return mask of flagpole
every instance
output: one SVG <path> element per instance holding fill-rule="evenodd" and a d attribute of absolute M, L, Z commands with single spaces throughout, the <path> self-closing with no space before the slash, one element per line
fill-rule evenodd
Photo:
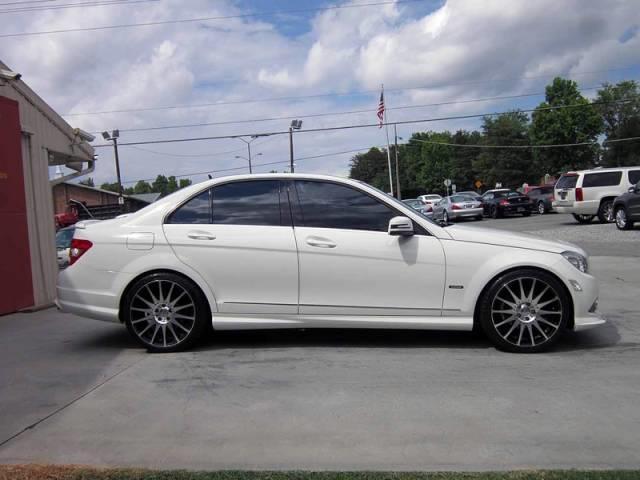
<path fill-rule="evenodd" d="M 393 179 L 391 158 L 390 147 L 389 132 L 387 120 L 387 114 L 386 101 L 385 99 L 384 112 L 384 119 L 386 134 L 387 146 L 388 168 L 389 172 L 390 192 L 391 196 L 394 196 Z M 384 91 L 384 86 L 382 83 L 382 94 Z"/>

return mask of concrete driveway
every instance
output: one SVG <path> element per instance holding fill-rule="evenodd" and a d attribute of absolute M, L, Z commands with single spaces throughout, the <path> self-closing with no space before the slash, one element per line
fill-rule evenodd
<path fill-rule="evenodd" d="M 133 344 L 123 327 L 64 315 L 53 310 L 0 317 L 0 462 L 42 462 L 199 469 L 325 469 L 474 470 L 528 468 L 640 468 L 640 366 L 640 264 L 638 244 L 628 246 L 622 231 L 610 247 L 602 238 L 605 225 L 571 226 L 566 217 L 550 215 L 539 218 L 484 221 L 481 225 L 531 231 L 552 239 L 574 234 L 593 255 L 591 268 L 601 283 L 601 308 L 610 322 L 597 330 L 568 334 L 556 351 L 539 355 L 516 355 L 498 352 L 484 340 L 467 333 L 365 331 L 335 331 L 219 333 L 190 353 L 148 355 Z"/>

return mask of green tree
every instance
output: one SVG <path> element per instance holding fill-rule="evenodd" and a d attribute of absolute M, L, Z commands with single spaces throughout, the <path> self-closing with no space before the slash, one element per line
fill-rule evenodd
<path fill-rule="evenodd" d="M 604 131 L 607 140 L 613 140 L 640 136 L 640 94 L 638 83 L 632 79 L 613 85 L 605 83 L 602 89 L 597 92 L 596 107 L 602 117 L 604 124 Z M 640 164 L 640 151 L 638 147 L 638 142 L 619 142 L 605 143 L 602 154 L 602 165 L 607 166 L 627 166 Z"/>
<path fill-rule="evenodd" d="M 473 163 L 473 167 L 481 181 L 488 187 L 492 187 L 499 182 L 505 187 L 515 188 L 526 182 L 531 182 L 536 176 L 532 163 L 532 154 L 529 148 L 517 149 L 497 149 L 484 149 Z M 484 117 L 482 126 L 483 140 L 484 145 L 519 146 L 529 145 L 529 126 L 528 117 L 524 112 L 514 111 L 494 117 Z"/>
<path fill-rule="evenodd" d="M 167 191 L 168 193 L 172 193 L 178 190 L 179 188 L 177 181 L 175 176 L 169 176 L 167 182 Z"/>
<path fill-rule="evenodd" d="M 119 191 L 119 187 L 117 182 L 112 183 L 108 183 L 106 182 L 102 184 L 101 184 L 100 188 L 103 190 L 111 191 L 116 193 Z"/>
<path fill-rule="evenodd" d="M 79 182 L 79 184 L 91 187 L 95 187 L 94 181 L 92 177 L 89 177 Z"/>
<path fill-rule="evenodd" d="M 192 185 L 192 181 L 189 179 L 180 179 L 179 182 L 179 187 L 177 188 L 181 189 L 189 186 Z"/>
<path fill-rule="evenodd" d="M 151 187 L 153 192 L 157 192 L 164 196 L 169 193 L 168 188 L 168 180 L 166 176 L 162 175 L 157 175 L 156 180 L 152 183 Z M 175 177 L 174 180 L 175 182 Z"/>
<path fill-rule="evenodd" d="M 135 184 L 134 189 L 134 193 L 137 194 L 142 194 L 151 193 L 152 189 L 151 185 L 147 182 L 143 180 L 140 180 Z"/>
<path fill-rule="evenodd" d="M 388 164 L 386 150 L 382 150 L 376 147 L 372 147 L 368 152 L 355 155 L 350 162 L 350 170 L 349 177 L 355 179 L 360 180 L 369 184 L 386 192 L 390 191 L 389 183 Z"/>
<path fill-rule="evenodd" d="M 551 84 L 546 87 L 546 101 L 541 103 L 536 109 L 532 116 L 531 137 L 533 143 L 539 145 L 571 144 L 587 142 L 595 142 L 602 131 L 602 119 L 596 108 L 584 97 L 580 93 L 576 82 L 556 77 Z M 556 174 L 571 169 L 589 168 L 598 162 L 598 145 L 583 145 L 585 146 L 536 149 L 535 154 L 535 162 L 538 178 L 547 173 Z M 549 107 L 566 107 L 568 108 L 549 109 Z"/>

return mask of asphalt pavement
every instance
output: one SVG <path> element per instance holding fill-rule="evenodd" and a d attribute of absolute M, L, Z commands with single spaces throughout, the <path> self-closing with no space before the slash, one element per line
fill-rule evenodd
<path fill-rule="evenodd" d="M 158 355 L 147 354 L 131 341 L 123 327 L 75 317 L 51 310 L 0 317 L 0 463 L 63 463 L 161 468 L 236 469 L 483 470 L 537 468 L 640 468 L 640 410 L 635 403 L 640 397 L 640 263 L 639 230 L 619 233 L 613 225 L 579 226 L 560 214 L 539 217 L 487 220 L 473 224 L 525 232 L 576 242 L 592 254 L 591 267 L 601 286 L 600 308 L 609 322 L 596 330 L 567 334 L 555 351 L 537 355 L 515 355 L 497 351 L 482 338 L 464 332 L 340 331 L 221 332 L 214 335 L 193 352 Z"/>

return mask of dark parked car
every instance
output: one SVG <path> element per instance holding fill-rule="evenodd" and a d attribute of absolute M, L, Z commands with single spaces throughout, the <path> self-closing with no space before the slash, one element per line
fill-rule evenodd
<path fill-rule="evenodd" d="M 628 192 L 616 198 L 613 206 L 616 226 L 621 230 L 627 230 L 632 229 L 635 221 L 640 221 L 640 181 L 637 184 L 629 188 Z"/>
<path fill-rule="evenodd" d="M 530 216 L 532 209 L 532 203 L 528 196 L 508 189 L 501 189 L 499 190 L 489 190 L 483 195 L 482 200 L 485 214 L 495 218 L 499 218 L 508 214 L 521 214 L 524 216 Z"/>
<path fill-rule="evenodd" d="M 534 211 L 536 211 L 540 214 L 544 214 L 553 210 L 552 204 L 554 197 L 554 185 L 549 185 L 547 186 L 539 186 L 531 188 L 527 194 L 534 206 Z"/>

